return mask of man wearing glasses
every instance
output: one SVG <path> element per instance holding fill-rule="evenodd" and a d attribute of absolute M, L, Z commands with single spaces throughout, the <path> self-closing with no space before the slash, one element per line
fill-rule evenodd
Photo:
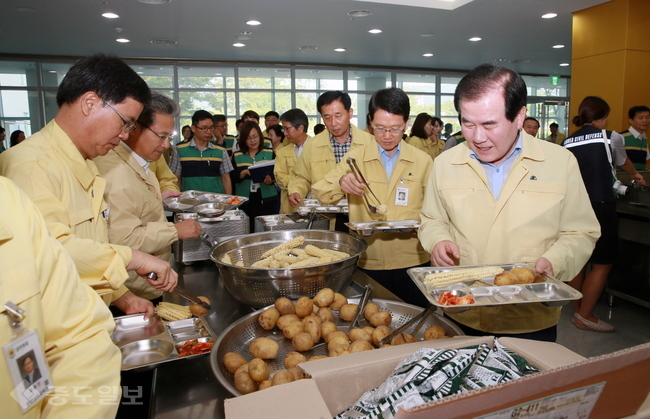
<path fill-rule="evenodd" d="M 159 279 L 147 281 L 156 289 L 169 291 L 175 287 L 178 278 L 168 262 L 126 246 L 109 244 L 108 227 L 110 221 L 110 208 L 103 199 L 106 184 L 92 159 L 107 153 L 128 137 L 128 133 L 137 127 L 135 122 L 151 95 L 147 84 L 120 58 L 99 54 L 81 59 L 70 68 L 57 91 L 58 112 L 52 121 L 27 140 L 0 155 L 0 173 L 16 182 L 38 207 L 46 221 L 50 233 L 61 242 L 73 259 L 83 282 L 92 287 L 107 303 L 111 303 L 127 314 L 145 312 L 147 317 L 154 314 L 153 305 L 148 301 L 137 297 L 124 286 L 128 270 L 133 270 L 142 276 L 154 271 Z"/>
<path fill-rule="evenodd" d="M 351 223 L 408 220 L 419 220 L 426 183 L 433 162 L 428 154 L 402 141 L 403 134 L 407 128 L 410 114 L 410 105 L 408 97 L 400 88 L 390 88 L 377 91 L 371 98 L 369 104 L 369 117 L 376 140 L 350 151 L 337 166 L 313 186 L 314 197 L 326 203 L 335 203 L 347 195 L 349 206 L 349 217 Z M 401 233 L 377 234 L 363 238 L 368 244 L 367 250 L 360 258 L 359 267 L 367 274 L 407 303 L 425 306 L 427 301 L 407 274 L 406 269 L 428 263 L 429 255 L 423 248 L 413 232 Z M 365 186 L 362 180 L 354 175 L 346 161 L 348 157 L 355 158 L 360 171 L 369 183 Z M 373 211 L 366 202 L 365 197 L 377 210 Z M 371 188 L 376 198 L 367 190 Z"/>
<path fill-rule="evenodd" d="M 178 178 L 181 185 L 181 190 L 195 190 L 218 193 L 232 194 L 232 186 L 230 173 L 234 170 L 227 151 L 223 146 L 212 144 L 214 125 L 211 113 L 204 110 L 200 110 L 193 113 L 191 130 L 195 134 L 189 142 L 178 144 L 176 150 L 172 154 L 169 166 Z"/>
<path fill-rule="evenodd" d="M 200 235 L 201 227 L 197 220 L 188 219 L 175 224 L 167 222 L 163 207 L 160 186 L 155 174 L 149 167 L 150 162 L 159 160 L 164 151 L 170 147 L 176 118 L 179 113 L 178 105 L 162 93 L 152 92 L 151 100 L 140 115 L 135 129 L 129 133 L 129 137 L 104 156 L 98 156 L 95 160 L 101 175 L 107 182 L 105 198 L 111 208 L 111 222 L 109 226 L 110 242 L 130 247 L 155 256 L 166 261 L 171 261 L 171 244 L 177 240 L 196 238 Z M 152 287 L 141 277 L 131 273 L 125 285 L 137 296 L 150 300 L 160 297 L 163 293 Z"/>
<path fill-rule="evenodd" d="M 277 184 L 281 190 L 280 213 L 289 213 L 294 211 L 289 199 L 287 188 L 295 162 L 299 158 L 303 151 L 307 142 L 311 138 L 307 134 L 309 123 L 308 118 L 303 110 L 295 108 L 283 113 L 280 119 L 283 132 L 290 145 L 285 147 L 278 148 L 276 152 L 274 172 L 274 176 Z"/>

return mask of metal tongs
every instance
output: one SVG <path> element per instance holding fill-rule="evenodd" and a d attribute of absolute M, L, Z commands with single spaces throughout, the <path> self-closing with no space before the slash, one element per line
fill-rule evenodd
<path fill-rule="evenodd" d="M 204 308 L 204 309 L 211 310 L 211 305 L 201 300 L 192 294 L 188 292 L 182 288 L 177 285 L 171 292 L 176 293 L 187 300 L 196 304 Z M 157 278 L 157 274 L 154 272 L 152 272 L 147 275 L 148 280 L 149 279 L 155 280 Z"/>
<path fill-rule="evenodd" d="M 357 166 L 356 159 L 351 157 L 346 158 L 346 162 L 350 167 L 353 174 L 358 177 L 361 178 L 365 186 L 375 199 L 381 206 L 381 202 L 374 193 L 363 175 Z M 370 211 L 373 214 L 378 212 L 377 207 L 373 205 L 371 205 L 366 195 L 364 193 L 363 196 Z"/>
<path fill-rule="evenodd" d="M 355 328 L 355 325 L 361 326 L 359 323 L 360 316 L 362 316 L 366 306 L 371 294 L 374 289 L 372 285 L 369 284 L 365 286 L 365 290 L 360 299 L 356 313 L 350 325 L 350 329 Z"/>
<path fill-rule="evenodd" d="M 394 338 L 417 322 L 420 321 L 412 332 L 411 335 L 415 336 L 424 324 L 428 316 L 432 314 L 437 308 L 433 305 L 429 304 L 427 308 L 404 324 L 396 329 L 390 334 L 380 340 L 379 345 L 380 346 L 390 342 Z"/>

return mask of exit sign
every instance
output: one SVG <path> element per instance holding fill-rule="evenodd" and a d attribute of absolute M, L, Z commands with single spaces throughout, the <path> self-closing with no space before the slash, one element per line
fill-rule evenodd
<path fill-rule="evenodd" d="M 559 77 L 560 76 L 550 76 L 550 81 L 551 85 L 558 85 Z"/>

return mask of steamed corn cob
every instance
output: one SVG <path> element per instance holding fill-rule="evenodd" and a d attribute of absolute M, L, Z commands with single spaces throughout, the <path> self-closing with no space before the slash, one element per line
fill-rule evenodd
<path fill-rule="evenodd" d="M 192 317 L 189 307 L 171 303 L 165 302 L 161 302 L 156 306 L 156 311 L 159 317 L 169 321 L 173 321 L 187 319 Z"/>
<path fill-rule="evenodd" d="M 436 287 L 446 286 L 462 282 L 477 280 L 494 276 L 503 272 L 503 268 L 497 267 L 476 267 L 478 268 L 456 269 L 445 272 L 434 273 L 426 275 L 424 282 L 427 286 Z"/>
<path fill-rule="evenodd" d="M 298 267 L 305 267 L 319 264 L 320 258 L 316 257 L 310 257 L 308 258 L 303 260 L 289 265 L 289 268 Z"/>
<path fill-rule="evenodd" d="M 329 258 L 333 258 L 333 255 L 328 253 L 324 250 L 312 245 L 307 245 L 304 250 L 305 250 L 308 255 L 320 258 L 325 257 Z"/>
<path fill-rule="evenodd" d="M 324 251 L 328 253 L 332 256 L 333 256 L 335 261 L 336 260 L 345 259 L 350 257 L 350 254 L 349 254 L 345 252 L 328 249 L 321 249 Z"/>
<path fill-rule="evenodd" d="M 232 264 L 232 260 L 229 254 L 225 254 L 220 261 L 226 264 Z"/>
<path fill-rule="evenodd" d="M 256 268 L 268 268 L 273 260 L 275 260 L 271 257 L 266 257 L 252 264 L 251 267 Z"/>
<path fill-rule="evenodd" d="M 299 236 L 292 239 L 287 242 L 273 248 L 267 251 L 262 255 L 262 259 L 269 257 L 280 251 L 294 248 L 300 246 L 304 244 L 304 236 Z"/>

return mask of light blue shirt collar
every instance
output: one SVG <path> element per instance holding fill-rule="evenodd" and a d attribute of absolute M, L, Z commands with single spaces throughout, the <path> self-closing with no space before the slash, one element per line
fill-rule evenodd
<path fill-rule="evenodd" d="M 399 159 L 401 148 L 402 141 L 400 141 L 396 149 L 395 153 L 391 156 L 389 156 L 387 151 L 381 147 L 379 143 L 377 143 L 378 150 L 380 158 L 385 169 L 387 175 L 387 179 L 390 181 L 391 176 L 395 166 Z"/>
<path fill-rule="evenodd" d="M 150 161 L 144 158 L 139 155 L 134 151 L 123 141 L 121 141 L 120 144 L 129 151 L 132 156 L 141 167 L 142 167 L 146 174 L 149 174 L 149 169 Z"/>
<path fill-rule="evenodd" d="M 470 156 L 476 160 L 481 164 L 485 171 L 489 186 L 496 201 L 498 201 L 501 190 L 514 163 L 522 152 L 523 137 L 520 130 L 516 144 L 513 150 L 497 165 L 481 161 L 473 150 L 470 149 Z"/>

